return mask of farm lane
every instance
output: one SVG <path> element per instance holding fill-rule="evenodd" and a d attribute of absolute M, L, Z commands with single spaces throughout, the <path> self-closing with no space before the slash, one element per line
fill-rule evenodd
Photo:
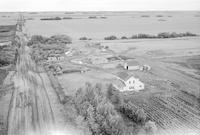
<path fill-rule="evenodd" d="M 52 86 L 44 86 L 48 84 L 43 82 L 43 80 L 42 76 L 38 73 L 38 69 L 37 66 L 31 58 L 30 54 L 30 50 L 26 45 L 28 40 L 26 36 L 22 32 L 18 32 L 20 33 L 18 34 L 20 38 L 19 43 L 20 41 L 21 47 L 17 50 L 19 50 L 19 55 L 17 59 L 16 69 L 16 73 L 13 79 L 15 89 L 13 92 L 12 96 L 9 110 L 8 123 L 8 135 L 25 135 L 34 133 L 38 134 L 42 134 L 42 133 L 47 131 L 52 128 L 53 125 L 54 127 L 54 117 L 53 113 L 46 88 L 50 87 Z"/>

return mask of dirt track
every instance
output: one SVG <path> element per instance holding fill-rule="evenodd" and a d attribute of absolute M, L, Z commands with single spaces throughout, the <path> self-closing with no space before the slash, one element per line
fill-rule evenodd
<path fill-rule="evenodd" d="M 38 73 L 38 69 L 36 65 L 32 60 L 30 55 L 30 51 L 28 47 L 26 45 L 27 41 L 27 37 L 21 32 L 20 34 L 19 32 L 21 48 L 19 48 L 19 55 L 17 61 L 16 69 L 16 73 L 13 79 L 15 89 L 13 92 L 12 96 L 9 110 L 8 123 L 8 135 L 25 135 L 33 133 L 40 134 L 49 134 L 47 133 L 42 133 L 47 131 L 52 127 L 50 126 L 54 126 L 54 117 L 47 92 L 45 88 L 50 87 L 48 86 L 44 86 L 48 84 L 43 82 L 43 80 L 42 76 Z"/>

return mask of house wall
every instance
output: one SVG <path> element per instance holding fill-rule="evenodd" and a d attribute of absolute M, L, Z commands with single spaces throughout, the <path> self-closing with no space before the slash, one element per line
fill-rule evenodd
<path fill-rule="evenodd" d="M 144 89 L 144 84 L 140 81 L 138 81 L 140 80 L 133 77 L 129 78 L 125 83 L 125 87 L 122 89 L 125 91 L 138 91 Z"/>
<path fill-rule="evenodd" d="M 128 70 L 139 70 L 141 68 L 138 66 L 128 66 Z"/>
<path fill-rule="evenodd" d="M 48 61 L 56 61 L 58 59 L 55 57 L 48 57 Z"/>
<path fill-rule="evenodd" d="M 124 69 L 129 70 L 139 70 L 140 68 L 140 66 L 139 65 L 131 66 L 126 63 L 124 63 Z"/>
<path fill-rule="evenodd" d="M 64 60 L 64 57 L 57 57 L 57 60 Z"/>

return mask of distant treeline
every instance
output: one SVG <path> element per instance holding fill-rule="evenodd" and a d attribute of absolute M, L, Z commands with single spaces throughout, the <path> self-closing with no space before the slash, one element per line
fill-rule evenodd
<path fill-rule="evenodd" d="M 58 17 L 53 17 L 49 18 L 42 18 L 39 20 L 62 20 L 62 18 Z"/>
<path fill-rule="evenodd" d="M 183 37 L 187 37 L 197 36 L 199 35 L 195 34 L 189 32 L 181 33 L 171 32 L 173 33 L 167 32 L 163 32 L 156 35 L 146 34 L 137 34 L 133 35 L 130 37 L 123 36 L 120 38 L 117 37 L 113 35 L 103 38 L 106 40 L 110 40 L 125 39 L 146 39 L 161 38 L 174 38 Z"/>
<path fill-rule="evenodd" d="M 84 18 L 80 18 L 66 17 L 61 18 L 63 17 L 49 17 L 47 18 L 42 18 L 39 20 L 60 20 L 73 19 L 82 19 Z M 98 18 L 97 16 L 89 16 L 88 19 L 105 19 L 108 17 L 102 16 Z"/>

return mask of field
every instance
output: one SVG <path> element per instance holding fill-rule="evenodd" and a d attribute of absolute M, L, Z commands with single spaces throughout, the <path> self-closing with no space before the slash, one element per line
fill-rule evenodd
<path fill-rule="evenodd" d="M 52 13 L 50 12 L 45 12 L 43 13 L 33 14 L 25 13 L 26 18 L 35 18 L 32 20 L 27 20 L 26 25 L 29 28 L 28 31 L 31 35 L 37 34 L 38 35 L 50 36 L 58 34 L 64 34 L 69 35 L 76 40 L 84 36 L 94 39 L 102 39 L 107 36 L 114 35 L 121 37 L 124 36 L 131 36 L 138 33 L 155 34 L 162 32 L 186 32 L 188 31 L 193 33 L 200 34 L 200 30 L 199 25 L 200 17 L 194 16 L 200 13 L 196 12 L 126 12 L 116 13 L 108 12 L 86 13 L 82 12 L 76 13 L 66 14 L 63 12 Z M 71 17 L 75 19 L 67 19 L 55 21 L 41 21 L 40 19 L 47 17 Z M 97 16 L 97 19 L 88 19 L 89 16 Z M 107 17 L 106 19 L 100 19 L 101 15 Z M 144 15 L 148 15 L 150 17 L 141 17 Z M 160 21 L 157 19 L 163 19 L 167 21 Z M 162 15 L 162 17 L 157 17 L 157 15 Z M 40 29 L 36 28 L 40 27 Z"/>
<path fill-rule="evenodd" d="M 13 41 L 15 36 L 15 32 L 16 26 L 14 25 L 2 25 L 4 26 L 0 26 L 0 43 L 5 42 Z"/>
<path fill-rule="evenodd" d="M 13 133 L 17 130 L 17 135 L 24 132 L 23 127 L 47 130 L 53 127 L 58 127 L 63 130 L 67 130 L 75 134 L 80 135 L 79 131 L 86 135 L 95 134 L 124 133 L 128 135 L 136 134 L 141 135 L 149 135 L 147 128 L 147 124 L 149 121 L 153 123 L 157 129 L 153 133 L 156 135 L 199 135 L 200 131 L 200 31 L 200 18 L 196 16 L 199 12 L 192 12 L 68 12 L 45 12 L 23 13 L 25 26 L 23 27 L 22 31 L 18 30 L 17 35 L 20 40 L 18 48 L 19 53 L 15 62 L 16 66 L 14 71 L 6 67 L 14 61 L 12 61 L 2 68 L 9 70 L 8 72 L 0 71 L 1 79 L 0 84 L 2 84 L 0 102 L 4 111 L 0 111 L 0 134 L 6 134 L 5 132 Z M 124 72 L 137 78 L 144 84 L 145 88 L 139 91 L 128 91 L 122 92 L 120 87 L 112 87 L 116 93 L 111 93 L 112 97 L 108 97 L 111 86 L 119 86 L 124 84 L 118 77 L 119 72 Z M 163 32 L 172 32 L 181 33 L 187 31 L 198 35 L 173 38 L 161 38 L 119 39 L 123 36 L 131 37 L 132 35 L 141 33 L 148 34 L 157 34 Z M 1 13 L 0 20 L 7 20 L 7 25 L 17 18 L 15 13 Z M 136 70 L 128 70 L 124 68 L 124 63 L 128 61 L 136 62 L 140 68 Z M 116 40 L 104 40 L 104 38 L 113 35 L 120 38 Z M 8 27 L 0 26 L 3 31 L 11 30 Z M 145 65 L 151 68 L 148 70 L 143 70 Z M 48 19 L 58 17 L 60 19 Z M 125 111 L 119 110 L 125 107 Z M 27 123 L 23 123 L 26 117 Z M 31 36 L 36 34 L 42 36 Z M 6 35 L 13 34 L 8 32 Z M 8 129 L 5 127 L 8 123 Z M 0 55 L 3 59 L 4 55 Z"/>

